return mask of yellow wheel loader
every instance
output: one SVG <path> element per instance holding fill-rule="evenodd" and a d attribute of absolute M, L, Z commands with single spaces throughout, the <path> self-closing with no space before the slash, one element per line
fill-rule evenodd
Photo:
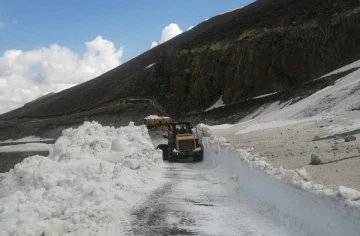
<path fill-rule="evenodd" d="M 163 160 L 167 160 L 170 162 L 176 162 L 182 159 L 187 159 L 191 157 L 193 158 L 193 161 L 198 162 L 203 160 L 203 149 L 199 142 L 197 135 L 193 132 L 193 128 L 190 122 L 173 122 L 170 118 L 166 117 L 158 117 L 154 118 L 145 118 L 144 123 L 148 129 L 156 128 L 162 130 L 168 134 L 163 136 L 168 140 L 168 144 L 161 144 L 156 147 L 163 151 Z"/>

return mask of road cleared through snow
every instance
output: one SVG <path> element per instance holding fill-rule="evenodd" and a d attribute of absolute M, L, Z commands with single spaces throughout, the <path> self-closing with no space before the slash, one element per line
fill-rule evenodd
<path fill-rule="evenodd" d="M 264 205 L 251 201 L 241 192 L 237 180 L 222 174 L 215 169 L 209 168 L 201 163 L 170 163 L 165 166 L 167 183 L 153 192 L 143 203 L 135 207 L 132 211 L 132 227 L 135 235 L 229 235 L 244 235 L 251 236 L 266 235 L 270 236 L 293 235 L 307 235 L 306 231 L 298 225 L 281 216 L 274 207 Z"/>

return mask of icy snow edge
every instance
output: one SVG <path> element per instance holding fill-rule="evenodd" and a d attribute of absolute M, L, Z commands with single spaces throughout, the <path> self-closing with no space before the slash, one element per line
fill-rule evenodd
<path fill-rule="evenodd" d="M 203 124 L 198 126 L 198 130 L 200 131 L 204 148 L 204 164 L 214 168 L 217 168 L 230 175 L 232 179 L 237 178 L 239 185 L 250 198 L 259 200 L 274 207 L 284 214 L 308 226 L 315 235 L 357 235 L 360 230 L 360 202 L 359 204 L 360 192 L 341 186 L 338 191 L 334 191 L 322 185 L 313 183 L 309 178 L 304 168 L 295 170 L 285 170 L 282 168 L 275 168 L 270 164 L 266 162 L 266 158 L 258 155 L 252 155 L 247 150 L 235 149 L 225 138 L 213 136 L 210 128 Z"/>

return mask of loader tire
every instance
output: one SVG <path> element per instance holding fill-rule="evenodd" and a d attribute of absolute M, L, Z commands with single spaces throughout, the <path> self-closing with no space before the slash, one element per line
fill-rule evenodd
<path fill-rule="evenodd" d="M 168 145 L 166 144 L 159 144 L 157 148 L 162 150 L 163 153 L 162 154 L 163 160 L 168 160 Z"/>
<path fill-rule="evenodd" d="M 201 153 L 200 151 L 199 155 L 194 156 L 193 158 L 194 162 L 199 162 L 203 161 L 203 148 L 200 144 L 199 147 L 201 147 Z"/>
<path fill-rule="evenodd" d="M 170 162 L 174 162 L 172 151 L 173 151 L 173 148 L 172 144 L 168 144 L 168 161 Z"/>

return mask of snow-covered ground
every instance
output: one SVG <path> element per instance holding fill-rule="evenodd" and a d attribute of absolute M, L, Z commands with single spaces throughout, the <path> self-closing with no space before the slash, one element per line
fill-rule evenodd
<path fill-rule="evenodd" d="M 51 141 L 55 139 L 45 138 L 43 138 L 35 136 L 29 136 L 27 137 L 26 137 L 14 140 L 10 139 L 9 140 L 1 141 L 0 143 L 11 143 L 28 142 L 34 142 L 47 141 Z"/>
<path fill-rule="evenodd" d="M 53 145 L 51 144 L 37 143 L 25 143 L 27 144 L 10 145 L 4 146 L 0 146 L 0 152 L 20 152 L 37 151 L 49 151 L 52 147 Z"/>
<path fill-rule="evenodd" d="M 68 129 L 63 131 L 63 135 L 57 140 L 48 157 L 40 156 L 34 156 L 26 158 L 8 173 L 0 174 L 0 235 L 120 235 L 124 235 L 131 228 L 127 219 L 128 209 L 157 187 L 164 183 L 162 168 L 162 158 L 161 151 L 154 149 L 145 126 L 136 127 L 132 123 L 128 126 L 117 129 L 110 127 L 103 127 L 95 122 L 91 123 L 86 122 L 77 129 Z"/>

